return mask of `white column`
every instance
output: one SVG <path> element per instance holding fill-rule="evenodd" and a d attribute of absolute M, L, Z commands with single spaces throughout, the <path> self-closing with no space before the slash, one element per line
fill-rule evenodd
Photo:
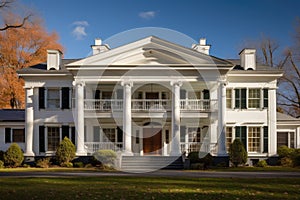
<path fill-rule="evenodd" d="M 86 155 L 86 152 L 84 148 L 84 82 L 80 82 L 75 84 L 75 122 L 77 138 L 76 145 L 76 154 L 77 156 L 81 156 Z"/>
<path fill-rule="evenodd" d="M 33 101 L 33 88 L 31 87 L 29 88 L 25 88 L 25 102 L 26 106 L 25 111 L 25 128 L 26 144 L 24 156 L 34 156 L 33 147 L 33 130 L 34 120 Z"/>
<path fill-rule="evenodd" d="M 132 125 L 131 106 L 131 87 L 133 86 L 132 82 L 122 82 L 123 90 L 123 128 L 125 144 L 124 147 L 124 154 L 127 155 L 133 155 L 132 150 Z"/>
<path fill-rule="evenodd" d="M 172 87 L 173 85 L 172 98 L 172 131 L 171 150 L 170 155 L 173 156 L 177 156 L 181 155 L 180 144 L 180 88 L 182 85 L 182 83 L 180 82 L 171 82 Z"/>
<path fill-rule="evenodd" d="M 220 80 L 218 91 L 218 132 L 219 136 L 218 143 L 218 156 L 227 156 L 226 147 L 226 124 L 225 120 L 226 108 L 226 86 L 225 82 L 221 81 Z"/>
<path fill-rule="evenodd" d="M 268 115 L 268 124 L 269 130 L 268 128 L 269 134 L 269 156 L 272 156 L 277 154 L 277 131 L 276 124 L 277 126 L 276 108 L 276 89 L 274 88 L 270 88 L 268 91 L 269 98 Z"/>

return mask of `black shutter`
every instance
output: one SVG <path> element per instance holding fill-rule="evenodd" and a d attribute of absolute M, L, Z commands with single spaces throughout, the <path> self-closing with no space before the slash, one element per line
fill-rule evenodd
<path fill-rule="evenodd" d="M 186 126 L 180 126 L 180 142 L 186 142 L 185 139 L 186 130 Z"/>
<path fill-rule="evenodd" d="M 23 135 L 22 142 L 25 143 L 25 135 L 26 137 L 25 131 L 25 127 L 23 130 Z"/>
<path fill-rule="evenodd" d="M 122 127 L 117 127 L 117 140 L 118 144 L 119 142 L 123 142 L 123 132 Z"/>
<path fill-rule="evenodd" d="M 263 141 L 263 153 L 268 153 L 268 126 L 264 126 L 263 129 L 263 136 L 264 134 Z"/>
<path fill-rule="evenodd" d="M 207 89 L 203 90 L 203 98 L 206 99 L 210 99 L 210 94 L 209 90 L 205 90 Z"/>
<path fill-rule="evenodd" d="M 182 90 L 184 89 L 180 90 L 180 99 L 186 99 L 186 90 Z"/>
<path fill-rule="evenodd" d="M 238 126 L 236 127 L 235 128 L 235 135 L 236 139 L 239 139 L 242 143 L 243 144 L 245 149 L 247 150 L 247 146 L 246 142 L 247 128 L 246 126 Z"/>
<path fill-rule="evenodd" d="M 62 126 L 62 139 L 61 137 L 62 140 L 66 137 L 70 139 L 69 132 L 69 126 Z"/>
<path fill-rule="evenodd" d="M 268 89 L 264 88 L 266 89 L 263 89 L 263 106 L 264 108 L 268 108 Z"/>
<path fill-rule="evenodd" d="M 75 127 L 71 127 L 71 140 L 74 145 L 75 145 L 75 140 L 76 142 L 75 138 L 76 140 L 75 135 L 76 132 Z"/>
<path fill-rule="evenodd" d="M 44 87 L 40 87 L 39 90 L 39 109 L 45 109 L 45 88 Z"/>
<path fill-rule="evenodd" d="M 39 126 L 39 152 L 45 152 L 45 127 L 43 126 Z"/>
<path fill-rule="evenodd" d="M 240 89 L 235 89 L 235 107 L 236 109 L 240 108 Z"/>
<path fill-rule="evenodd" d="M 98 126 L 94 126 L 93 129 L 93 142 L 100 142 L 100 127 Z"/>
<path fill-rule="evenodd" d="M 247 136 L 246 138 L 247 134 L 247 127 L 246 126 L 242 126 L 241 129 L 241 140 L 244 146 L 246 151 L 247 151 Z"/>
<path fill-rule="evenodd" d="M 246 109 L 247 107 L 246 108 L 247 103 L 246 105 L 247 100 L 246 97 L 247 90 L 245 89 L 241 89 L 241 109 Z"/>
<path fill-rule="evenodd" d="M 117 99 L 123 99 L 123 89 L 117 89 Z"/>
<path fill-rule="evenodd" d="M 97 99 L 100 99 L 100 90 L 95 90 L 95 97 L 93 98 Z"/>
<path fill-rule="evenodd" d="M 61 108 L 64 109 L 70 109 L 70 88 L 66 87 L 63 87 L 62 90 L 62 103 Z"/>
<path fill-rule="evenodd" d="M 11 128 L 5 128 L 5 143 L 11 143 Z"/>

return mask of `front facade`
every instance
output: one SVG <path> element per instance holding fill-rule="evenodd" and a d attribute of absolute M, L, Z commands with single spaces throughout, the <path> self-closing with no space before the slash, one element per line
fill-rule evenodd
<path fill-rule="evenodd" d="M 241 60 L 224 60 L 209 55 L 209 47 L 203 39 L 190 49 L 155 37 L 148 37 L 144 39 L 113 49 L 97 40 L 92 47 L 93 55 L 87 58 L 74 60 L 61 59 L 61 52 L 53 50 L 48 51 L 48 58 L 47 63 L 34 66 L 20 71 L 19 75 L 25 80 L 26 100 L 25 117 L 25 156 L 42 156 L 53 155 L 60 141 L 65 137 L 69 137 L 76 146 L 76 155 L 81 156 L 89 155 L 100 149 L 112 149 L 126 155 L 145 156 L 149 155 L 168 156 L 178 156 L 194 151 L 208 152 L 218 158 L 227 157 L 228 145 L 236 138 L 241 139 L 251 159 L 264 158 L 275 156 L 277 151 L 276 96 L 277 79 L 281 76 L 282 72 L 256 64 L 255 49 L 244 49 L 240 54 Z M 294 147 L 300 147 L 299 136 L 299 128 L 296 127 Z"/>

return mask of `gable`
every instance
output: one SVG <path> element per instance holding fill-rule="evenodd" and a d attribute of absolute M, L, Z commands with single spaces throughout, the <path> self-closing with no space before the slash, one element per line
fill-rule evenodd
<path fill-rule="evenodd" d="M 187 48 L 158 38 L 151 36 L 123 46 L 104 52 L 82 59 L 78 61 L 67 64 L 66 67 L 69 69 L 75 69 L 79 67 L 98 66 L 139 66 L 143 65 L 148 66 L 159 66 L 163 65 L 172 66 L 215 66 L 232 67 L 231 63 L 225 60 L 204 54 L 192 49 Z"/>

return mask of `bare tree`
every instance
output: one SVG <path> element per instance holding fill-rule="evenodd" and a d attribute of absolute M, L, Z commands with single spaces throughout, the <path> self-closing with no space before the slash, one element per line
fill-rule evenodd
<path fill-rule="evenodd" d="M 3 23 L 4 24 L 0 27 L 0 31 L 4 31 L 13 28 L 19 28 L 24 26 L 26 22 L 30 19 L 31 15 L 32 14 L 29 14 L 24 17 L 23 17 L 21 21 L 17 22 L 12 22 L 4 18 Z M 15 1 L 13 0 L 0 0 L 0 10 L 1 14 L 5 13 Z"/>

